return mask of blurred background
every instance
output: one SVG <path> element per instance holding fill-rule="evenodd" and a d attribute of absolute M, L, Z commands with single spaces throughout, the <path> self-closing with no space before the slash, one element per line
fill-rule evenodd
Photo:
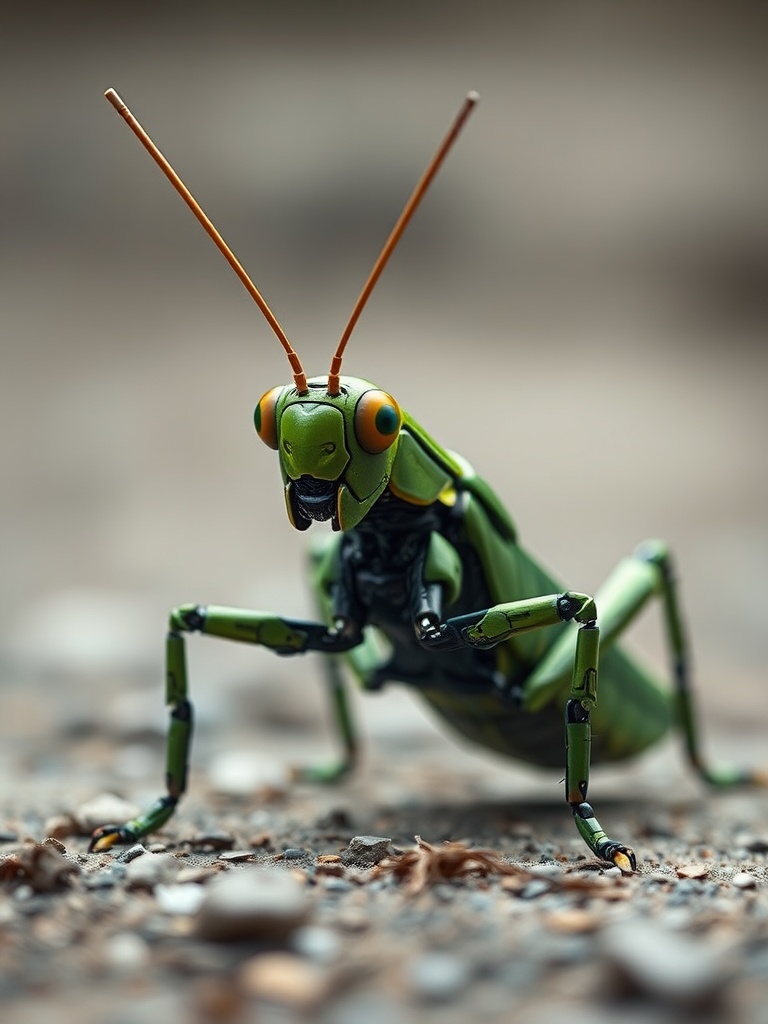
<path fill-rule="evenodd" d="M 134 3 L 124 6 L 39 3 L 4 11 L 0 67 L 0 418 L 0 721 L 5 775 L 32 762 L 19 754 L 84 726 L 162 720 L 162 647 L 168 608 L 184 601 L 238 604 L 304 615 L 304 539 L 286 521 L 276 459 L 252 431 L 252 408 L 265 389 L 289 379 L 285 355 L 239 283 L 102 94 L 115 86 L 193 191 L 269 301 L 310 373 L 324 373 L 347 316 L 386 235 L 467 89 L 479 90 L 482 101 L 387 269 L 348 347 L 344 370 L 384 386 L 444 444 L 464 454 L 498 490 L 529 546 L 574 589 L 593 591 L 621 557 L 647 536 L 664 536 L 676 551 L 707 721 L 735 737 L 765 735 L 768 622 L 762 588 L 768 569 L 768 490 L 765 471 L 768 297 L 768 77 L 765 6 L 756 2 L 443 2 Z M 221 724 L 246 710 L 255 729 L 269 706 L 300 717 L 315 699 L 315 666 L 203 641 L 193 644 L 191 673 L 203 718 Z M 635 637 L 654 662 L 664 664 L 657 613 Z M 385 695 L 373 713 L 411 716 L 410 705 Z"/>

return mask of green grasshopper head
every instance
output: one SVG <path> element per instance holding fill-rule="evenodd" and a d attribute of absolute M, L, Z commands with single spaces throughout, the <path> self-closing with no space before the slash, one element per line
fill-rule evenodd
<path fill-rule="evenodd" d="M 402 419 L 398 403 L 390 396 L 363 379 L 339 377 L 338 394 L 329 394 L 328 377 L 310 378 L 305 393 L 290 385 L 272 388 L 259 400 L 254 417 L 257 433 L 268 446 L 278 451 L 289 520 L 296 529 L 305 530 L 315 521 L 330 521 L 334 530 L 349 530 L 360 522 L 387 486 L 395 457 Z"/>
<path fill-rule="evenodd" d="M 359 296 L 331 362 L 327 377 L 307 379 L 300 361 L 274 314 L 235 256 L 198 203 L 115 90 L 110 88 L 104 95 L 123 118 L 209 235 L 260 309 L 288 357 L 295 384 L 270 389 L 259 401 L 254 417 L 257 432 L 267 445 L 278 451 L 289 519 L 297 529 L 306 530 L 313 521 L 331 521 L 334 530 L 347 530 L 359 524 L 388 485 L 397 453 L 403 417 L 395 399 L 365 380 L 340 376 L 342 355 L 354 327 L 372 291 L 406 227 L 478 99 L 476 92 L 469 93 L 395 224 Z"/>

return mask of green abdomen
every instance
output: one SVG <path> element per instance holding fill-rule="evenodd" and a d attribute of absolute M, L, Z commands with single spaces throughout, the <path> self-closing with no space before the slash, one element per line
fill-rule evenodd
<path fill-rule="evenodd" d="M 564 706 L 568 695 L 567 686 L 555 700 L 534 713 L 510 705 L 499 695 L 492 693 L 455 693 L 419 687 L 420 695 L 452 729 L 469 741 L 512 758 L 543 767 L 565 768 Z M 601 656 L 597 706 L 592 713 L 592 757 L 594 764 L 616 761 L 637 755 L 663 736 L 671 724 L 672 708 L 669 696 L 622 650 L 613 647 Z"/>

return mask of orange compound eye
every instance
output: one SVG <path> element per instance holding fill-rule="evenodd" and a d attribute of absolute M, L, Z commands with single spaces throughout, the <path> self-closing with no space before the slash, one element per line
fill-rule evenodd
<path fill-rule="evenodd" d="M 378 390 L 370 390 L 363 394 L 355 409 L 354 425 L 356 438 L 363 449 L 372 454 L 379 454 L 391 446 L 397 438 L 402 421 L 402 417 L 398 404 L 390 395 Z"/>
<path fill-rule="evenodd" d="M 264 394 L 257 405 L 254 414 L 254 422 L 257 433 L 264 443 L 276 451 L 279 447 L 277 437 L 276 403 L 283 390 L 282 385 L 271 389 Z"/>

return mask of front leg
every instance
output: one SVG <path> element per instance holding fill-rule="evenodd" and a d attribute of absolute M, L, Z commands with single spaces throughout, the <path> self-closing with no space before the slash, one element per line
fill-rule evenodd
<path fill-rule="evenodd" d="M 426 647 L 449 649 L 465 647 L 487 650 L 519 634 L 574 620 L 587 623 L 596 617 L 594 601 L 588 595 L 568 592 L 500 604 L 460 616 L 450 617 L 443 623 L 436 623 L 433 616 L 425 616 L 417 624 L 417 634 L 421 643 Z"/>
<path fill-rule="evenodd" d="M 598 857 L 616 865 L 624 874 L 631 874 L 636 868 L 636 858 L 632 849 L 612 839 L 604 832 L 587 800 L 591 755 L 591 734 L 590 709 L 596 705 L 599 644 L 599 630 L 595 620 L 582 622 L 578 631 L 570 698 L 566 705 L 565 719 L 566 739 L 566 799 L 571 807 L 577 829 L 588 846 Z"/>
<path fill-rule="evenodd" d="M 187 604 L 174 609 L 170 614 L 169 629 L 166 641 L 166 703 L 170 710 L 170 721 L 167 741 L 166 774 L 167 793 L 158 799 L 147 812 L 121 825 L 107 825 L 94 830 L 89 846 L 89 852 L 108 850 L 116 844 L 134 842 L 161 827 L 169 820 L 186 788 L 188 771 L 188 759 L 193 727 L 193 709 L 188 697 L 187 668 L 183 632 L 197 632 L 270 648 L 279 654 L 292 655 L 311 650 L 339 653 L 350 649 L 362 641 L 359 631 L 346 624 L 344 629 L 330 628 L 320 623 L 283 618 L 272 614 L 224 607 Z"/>
<path fill-rule="evenodd" d="M 570 694 L 566 707 L 566 798 L 573 812 L 577 830 L 595 855 L 619 867 L 623 873 L 632 873 L 636 868 L 635 854 L 630 848 L 612 839 L 604 832 L 587 800 L 591 752 L 590 709 L 596 705 L 599 635 L 595 602 L 589 595 L 568 592 L 497 605 L 474 613 L 448 619 L 438 627 L 425 620 L 420 640 L 424 646 L 446 649 L 467 646 L 486 650 L 521 633 L 571 621 L 579 625 Z"/>

